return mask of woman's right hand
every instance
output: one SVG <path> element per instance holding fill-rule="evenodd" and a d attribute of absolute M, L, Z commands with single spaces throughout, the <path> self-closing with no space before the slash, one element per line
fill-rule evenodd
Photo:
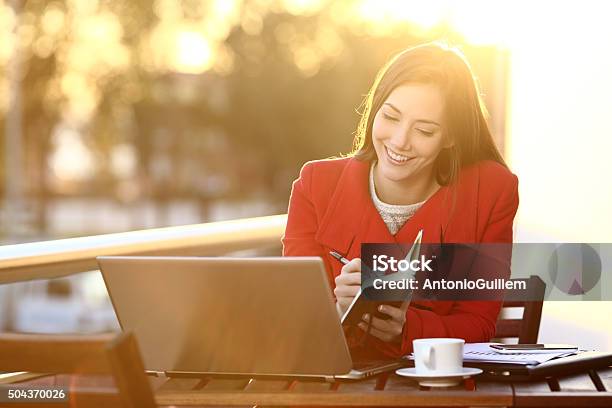
<path fill-rule="evenodd" d="M 336 297 L 336 303 L 338 312 L 341 318 L 342 317 L 357 294 L 361 285 L 361 262 L 360 258 L 355 258 L 342 267 L 341 272 L 335 279 L 335 285 L 334 294 Z"/>

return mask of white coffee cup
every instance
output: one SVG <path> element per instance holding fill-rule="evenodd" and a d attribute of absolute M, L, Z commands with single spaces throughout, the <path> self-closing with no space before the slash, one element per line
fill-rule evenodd
<path fill-rule="evenodd" d="M 463 359 L 463 349 L 465 340 L 456 338 L 426 338 L 424 339 L 417 339 L 413 341 L 414 356 L 416 373 L 426 375 L 439 375 L 460 373 L 462 371 Z"/>

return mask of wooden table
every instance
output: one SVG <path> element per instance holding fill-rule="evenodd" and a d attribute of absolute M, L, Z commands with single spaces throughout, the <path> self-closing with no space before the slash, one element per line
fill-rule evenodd
<path fill-rule="evenodd" d="M 203 379 L 151 377 L 151 383 L 160 406 L 358 406 L 455 407 L 459 406 L 494 407 L 612 407 L 612 367 L 583 374 L 549 379 L 545 381 L 526 383 L 494 382 L 479 379 L 466 381 L 460 386 L 445 388 L 423 388 L 413 381 L 393 374 L 389 374 L 358 382 L 338 382 L 334 383 L 278 380 L 201 378 Z M 67 385 L 113 389 L 112 380 L 100 378 L 74 378 L 74 376 L 58 376 L 28 380 L 31 384 L 46 385 Z"/>

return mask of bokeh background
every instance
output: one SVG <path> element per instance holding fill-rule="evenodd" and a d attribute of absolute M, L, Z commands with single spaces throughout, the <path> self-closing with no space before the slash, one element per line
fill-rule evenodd
<path fill-rule="evenodd" d="M 460 47 L 468 57 L 482 90 L 495 140 L 519 179 L 521 200 L 514 239 L 521 242 L 610 242 L 612 197 L 610 150 L 612 146 L 612 31 L 603 2 L 587 1 L 518 3 L 497 1 L 283 0 L 210 0 L 100 1 L 96 0 L 0 1 L 0 240 L 6 244 L 286 213 L 291 183 L 305 161 L 350 152 L 362 101 L 381 65 L 395 53 L 413 44 L 442 39 Z M 67 278 L 0 286 L 0 331 L 98 331 L 116 328 L 116 321 L 99 275 L 90 273 Z M 540 339 L 612 350 L 612 330 L 606 318 L 612 310 L 609 302 L 548 302 L 545 307 Z"/>

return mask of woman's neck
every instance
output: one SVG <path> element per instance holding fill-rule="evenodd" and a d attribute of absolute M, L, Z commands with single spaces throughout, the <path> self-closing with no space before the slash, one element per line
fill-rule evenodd
<path fill-rule="evenodd" d="M 423 172 L 408 179 L 399 181 L 394 181 L 382 178 L 375 164 L 374 171 L 374 182 L 377 196 L 384 203 L 396 205 L 408 205 L 418 203 L 426 200 L 434 194 L 440 187 L 433 176 L 433 168 L 427 172 Z"/>

